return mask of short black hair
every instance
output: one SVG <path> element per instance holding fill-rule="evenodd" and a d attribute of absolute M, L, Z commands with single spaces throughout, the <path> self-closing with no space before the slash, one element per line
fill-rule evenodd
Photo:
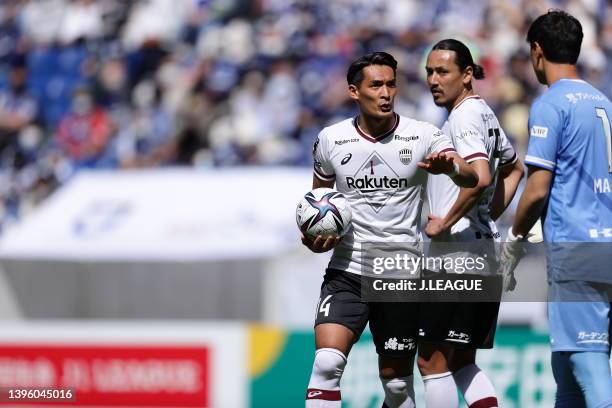
<path fill-rule="evenodd" d="M 527 41 L 532 46 L 537 42 L 542 49 L 545 58 L 549 61 L 554 63 L 569 64 L 575 65 L 579 56 L 583 35 L 582 27 L 580 23 L 576 18 L 561 10 L 549 10 L 547 13 L 540 16 L 531 24 L 527 34 Z"/>
<path fill-rule="evenodd" d="M 364 77 L 363 72 L 364 68 L 371 65 L 383 65 L 391 67 L 396 75 L 397 66 L 397 62 L 391 54 L 384 52 L 373 52 L 365 55 L 353 61 L 350 65 L 347 72 L 347 81 L 349 85 L 359 86 Z"/>
<path fill-rule="evenodd" d="M 440 41 L 433 46 L 432 51 L 437 50 L 443 50 L 454 51 L 456 55 L 455 62 L 463 72 L 467 67 L 472 67 L 473 71 L 473 77 L 476 79 L 484 79 L 485 75 L 483 67 L 474 63 L 471 53 L 467 46 L 461 41 L 454 39 L 445 39 Z"/>

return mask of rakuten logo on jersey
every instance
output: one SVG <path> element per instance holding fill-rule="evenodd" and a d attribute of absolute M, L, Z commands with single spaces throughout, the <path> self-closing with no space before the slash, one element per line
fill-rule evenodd
<path fill-rule="evenodd" d="M 353 176 L 347 176 L 345 180 L 347 188 L 357 190 L 365 199 L 372 209 L 377 213 L 381 210 L 391 197 L 393 197 L 398 190 L 408 188 L 408 180 L 399 176 L 395 171 L 384 159 L 380 154 L 374 151 L 358 169 Z"/>
<path fill-rule="evenodd" d="M 406 179 L 391 179 L 386 176 L 379 178 L 372 178 L 367 176 L 361 178 L 347 177 L 346 180 L 348 188 L 353 188 L 361 190 L 374 189 L 387 188 L 385 189 L 396 188 L 405 188 L 409 185 Z"/>

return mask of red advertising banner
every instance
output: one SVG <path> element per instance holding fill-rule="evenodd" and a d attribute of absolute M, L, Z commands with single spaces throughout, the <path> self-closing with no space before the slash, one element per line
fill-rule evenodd
<path fill-rule="evenodd" d="M 0 406 L 13 405 L 40 405 L 150 407 L 210 407 L 210 349 L 205 346 L 175 345 L 143 345 L 137 344 L 121 345 L 52 345 L 48 344 L 26 345 L 0 344 Z"/>

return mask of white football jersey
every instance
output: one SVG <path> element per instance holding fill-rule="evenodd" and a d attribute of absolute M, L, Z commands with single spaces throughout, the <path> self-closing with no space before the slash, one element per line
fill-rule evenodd
<path fill-rule="evenodd" d="M 361 244 L 371 242 L 420 242 L 422 238 L 419 223 L 428 173 L 417 167 L 417 163 L 424 160 L 427 155 L 434 152 L 455 151 L 451 139 L 435 126 L 396 114 L 394 128 L 375 138 L 368 135 L 359 128 L 357 118 L 348 119 L 323 129 L 319 134 L 313 148 L 315 176 L 324 181 L 335 181 L 336 189 L 345 195 L 351 207 L 352 217 L 352 227 L 334 251 L 329 267 L 361 275 Z"/>
<path fill-rule="evenodd" d="M 477 204 L 459 221 L 451 229 L 451 240 L 471 240 L 485 238 L 498 240 L 500 235 L 489 213 L 489 207 L 494 194 L 497 177 L 497 170 L 501 166 L 513 163 L 517 160 L 517 155 L 502 129 L 496 116 L 483 99 L 475 95 L 466 98 L 453 109 L 443 127 L 443 132 L 450 136 L 458 153 L 467 163 L 483 159 L 488 161 L 490 173 L 493 177 L 493 183 L 486 188 Z M 460 189 L 448 177 L 442 176 L 429 175 L 428 198 L 431 214 L 442 217 L 448 213 L 458 196 Z"/>

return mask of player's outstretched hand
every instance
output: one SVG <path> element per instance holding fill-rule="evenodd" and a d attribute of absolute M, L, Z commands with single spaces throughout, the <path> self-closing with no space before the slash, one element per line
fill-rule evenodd
<path fill-rule="evenodd" d="M 417 166 L 432 174 L 447 174 L 452 173 L 455 169 L 454 164 L 453 157 L 449 156 L 443 152 L 441 153 L 435 152 L 425 157 L 425 162 L 421 162 L 417 163 Z"/>
<path fill-rule="evenodd" d="M 443 222 L 443 218 L 436 216 L 432 214 L 428 214 L 428 222 L 425 228 L 425 232 L 427 236 L 431 238 L 435 238 L 440 236 L 447 231 L 445 227 Z"/>
<path fill-rule="evenodd" d="M 301 238 L 303 244 L 313 252 L 317 253 L 321 253 L 329 251 L 333 248 L 341 241 L 342 237 L 338 236 L 333 236 L 325 237 L 318 234 L 314 240 L 309 238 L 302 234 Z"/>
<path fill-rule="evenodd" d="M 520 237 L 515 236 L 512 232 L 512 227 L 509 228 L 506 242 L 502 244 L 500 260 L 500 266 L 503 279 L 503 285 L 504 291 L 510 291 L 514 290 L 517 282 L 514 273 L 514 271 L 521 259 L 526 254 L 525 241 Z"/>

